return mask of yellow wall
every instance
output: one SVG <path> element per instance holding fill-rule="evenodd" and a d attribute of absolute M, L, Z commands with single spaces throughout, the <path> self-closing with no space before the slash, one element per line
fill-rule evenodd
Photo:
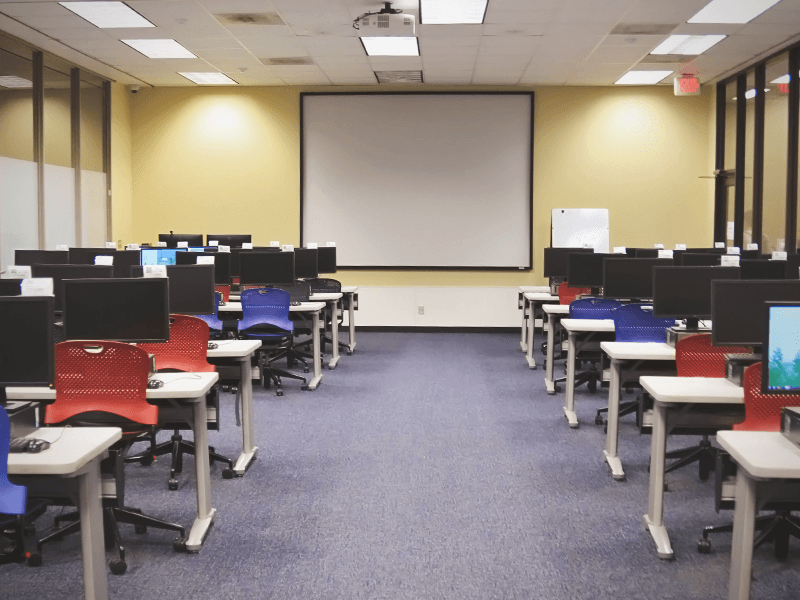
<path fill-rule="evenodd" d="M 23 90 L 7 89 L 0 91 L 0 156 L 21 160 L 34 161 L 33 144 L 33 98 L 31 89 Z"/>
<path fill-rule="evenodd" d="M 713 240 L 713 188 L 706 176 L 714 147 L 709 128 L 713 106 L 710 89 L 699 97 L 674 97 L 671 88 L 536 88 L 534 170 L 534 268 L 533 272 L 351 271 L 336 274 L 342 282 L 366 285 L 516 285 L 541 283 L 542 248 L 549 244 L 551 208 L 610 208 L 612 245 L 649 246 L 653 243 L 707 245 Z M 129 98 L 132 118 L 133 239 L 123 241 L 156 241 L 158 233 L 253 233 L 255 245 L 265 245 L 272 239 L 299 244 L 299 93 L 321 88 L 148 88 Z"/>
<path fill-rule="evenodd" d="M 130 95 L 126 90 L 125 86 L 118 84 L 111 84 L 111 180 L 112 202 L 112 231 L 109 239 L 115 241 L 121 240 L 125 243 L 134 242 L 133 227 L 133 219 L 132 146 L 132 121 L 129 100 Z"/>

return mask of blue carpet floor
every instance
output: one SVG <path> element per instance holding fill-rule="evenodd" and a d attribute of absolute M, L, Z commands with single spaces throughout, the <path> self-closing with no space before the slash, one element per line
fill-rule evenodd
<path fill-rule="evenodd" d="M 243 479 L 222 480 L 220 465 L 212 466 L 212 498 L 218 517 L 202 551 L 194 556 L 172 552 L 173 534 L 151 530 L 141 537 L 123 525 L 123 536 L 128 545 L 128 573 L 108 578 L 111 599 L 298 599 L 429 599 L 433 600 L 548 599 L 724 600 L 727 596 L 731 535 L 714 536 L 712 555 L 698 555 L 695 545 L 704 525 L 726 523 L 733 515 L 713 511 L 713 482 L 699 482 L 696 467 L 669 474 L 665 519 L 676 555 L 674 562 L 661 562 L 641 520 L 646 510 L 650 437 L 639 435 L 630 416 L 621 425 L 620 450 L 628 480 L 615 483 L 602 459 L 605 436 L 593 420 L 596 409 L 605 405 L 608 392 L 579 390 L 575 400 L 581 428 L 570 431 L 562 414 L 563 394 L 545 395 L 542 370 L 528 370 L 515 334 L 360 333 L 356 354 L 344 357 L 316 392 L 303 392 L 289 381 L 283 398 L 260 388 L 254 393 L 258 460 Z M 79 538 L 75 536 L 44 549 L 44 566 L 0 565 L 0 599 L 74 599 L 82 596 Z M 195 507 L 192 457 L 187 458 L 178 492 L 166 490 L 169 462 L 166 456 L 152 466 L 128 465 L 128 503 L 153 515 L 190 526 Z M 800 543 L 792 540 L 788 561 L 776 562 L 768 545 L 755 554 L 752 599 L 795 600 L 800 596 Z M 223 394 L 223 429 L 210 434 L 211 442 L 223 455 L 236 456 L 242 436 L 233 421 L 232 396 Z M 696 438 L 674 438 L 670 447 L 682 447 Z M 44 529 L 55 509 L 36 524 Z"/>

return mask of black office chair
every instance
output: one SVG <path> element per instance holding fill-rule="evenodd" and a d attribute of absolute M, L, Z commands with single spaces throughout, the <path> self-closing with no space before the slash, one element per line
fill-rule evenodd
<path fill-rule="evenodd" d="M 303 363 L 303 372 L 308 373 L 309 369 L 307 359 L 312 359 L 313 355 L 301 351 L 300 348 L 309 345 L 310 341 L 298 344 L 294 344 L 294 338 L 299 336 L 312 334 L 312 322 L 302 314 L 289 312 L 289 318 L 294 324 L 294 334 L 286 347 L 280 352 L 280 356 L 275 356 L 272 360 L 277 360 L 285 356 L 288 368 L 292 368 L 298 362 Z M 308 282 L 302 282 L 298 281 L 293 284 L 273 285 L 273 289 L 279 289 L 289 293 L 291 303 L 310 301 L 311 288 Z"/>

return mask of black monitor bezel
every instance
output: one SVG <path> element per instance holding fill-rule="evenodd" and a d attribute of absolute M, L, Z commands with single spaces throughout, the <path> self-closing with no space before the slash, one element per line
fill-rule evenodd
<path fill-rule="evenodd" d="M 297 248 L 294 250 L 295 254 L 294 268 L 295 280 L 300 279 L 314 279 L 319 277 L 319 256 L 317 248 Z M 298 257 L 307 256 L 311 256 L 312 252 L 315 257 L 315 262 L 316 268 L 312 271 L 304 271 L 302 274 L 298 272 Z"/>
<path fill-rule="evenodd" d="M 177 296 L 177 294 L 170 294 L 169 299 L 168 310 L 169 314 L 198 315 L 203 315 L 214 314 L 215 305 L 214 303 L 215 281 L 214 277 L 215 265 L 209 264 L 189 264 L 179 265 L 166 265 L 167 279 L 170 280 L 170 272 L 174 272 L 189 269 L 193 269 L 197 270 L 198 267 L 207 269 L 211 269 L 212 273 L 211 300 L 211 304 L 205 308 L 207 310 L 198 311 L 173 310 L 172 302 Z M 142 265 L 131 269 L 136 278 L 143 278 L 144 268 Z"/>
<path fill-rule="evenodd" d="M 109 265 L 99 265 L 78 263 L 79 264 L 53 265 L 49 264 L 35 265 L 31 268 L 33 277 L 48 277 L 53 279 L 53 290 L 55 302 L 54 306 L 57 313 L 60 313 L 62 309 L 64 292 L 63 282 L 66 280 L 77 279 L 98 279 L 102 278 L 109 279 L 114 278 L 114 267 Z M 42 269 L 49 270 L 54 267 L 60 271 L 63 266 L 67 270 L 75 269 L 82 270 L 86 269 L 94 272 L 91 277 L 61 277 L 55 278 L 53 273 L 41 273 Z M 108 273 L 108 277 L 104 277 L 100 274 L 104 272 Z"/>
<path fill-rule="evenodd" d="M 332 274 L 337 272 L 336 251 L 336 246 L 318 246 L 318 270 L 319 274 Z M 332 254 L 333 267 L 332 270 L 325 268 L 329 263 L 330 256 L 325 256 Z"/>
<path fill-rule="evenodd" d="M 46 250 L 24 249 L 16 249 L 14 255 L 15 265 L 28 266 L 32 266 L 35 264 L 66 264 L 69 260 L 69 250 Z M 36 255 L 54 259 L 55 260 L 43 260 L 24 259 L 25 253 L 31 253 L 32 256 Z M 22 255 L 23 259 L 19 260 Z"/>
<path fill-rule="evenodd" d="M 295 257 L 294 252 L 249 252 L 240 254 L 239 281 L 240 285 L 258 285 L 281 284 L 289 284 L 294 283 L 294 261 Z M 255 280 L 251 281 L 242 276 L 242 269 L 241 260 L 243 256 L 252 256 L 255 255 L 264 255 L 268 256 L 287 255 L 291 255 L 292 269 L 292 281 L 261 281 Z M 247 273 L 248 277 L 251 273 Z"/>
<path fill-rule="evenodd" d="M 788 390 L 784 389 L 771 389 L 768 387 L 769 367 L 769 341 L 770 309 L 774 307 L 797 307 L 800 311 L 800 301 L 769 301 L 765 303 L 766 309 L 764 331 L 764 337 L 762 347 L 761 376 L 761 393 L 772 395 L 800 395 L 800 387 Z"/>
<path fill-rule="evenodd" d="M 206 234 L 206 246 L 211 246 L 210 242 L 215 240 L 219 242 L 219 245 L 229 246 L 231 248 L 238 247 L 236 248 L 241 248 L 243 243 L 252 243 L 252 234 L 220 234 L 218 235 Z"/>
<path fill-rule="evenodd" d="M 43 310 L 47 325 L 45 330 L 46 340 L 46 344 L 44 360 L 46 361 L 46 368 L 49 375 L 49 381 L 39 381 L 35 382 L 27 381 L 9 381 L 0 383 L 0 387 L 4 388 L 11 387 L 52 387 L 55 381 L 54 374 L 55 370 L 54 365 L 54 334 L 53 330 L 54 316 L 54 298 L 51 296 L 0 296 L 0 304 L 5 303 L 41 303 L 45 306 Z M 7 341 L 12 344 L 18 343 L 16 340 L 6 336 Z M 45 404 L 53 402 L 45 400 Z"/>
<path fill-rule="evenodd" d="M 165 265 L 168 267 L 181 265 L 183 266 L 197 264 L 196 259 L 194 263 L 181 263 L 177 262 L 177 256 L 209 256 L 214 258 L 214 272 L 216 285 L 231 285 L 231 265 L 232 257 L 231 253 L 225 252 L 188 252 L 184 253 L 176 253 L 176 265 Z M 218 264 L 217 257 L 221 257 Z"/>
<path fill-rule="evenodd" d="M 615 294 L 613 288 L 609 292 L 606 280 L 606 264 L 604 260 L 603 277 L 603 293 L 604 297 L 628 300 L 645 300 L 649 301 L 653 296 L 652 274 L 651 279 L 650 293 L 646 295 Z M 657 261 L 660 263 L 651 262 L 651 270 L 660 266 L 669 266 L 670 259 L 648 258 L 629 258 L 625 265 L 631 266 L 635 266 L 639 264 L 647 264 L 642 261 Z"/>
<path fill-rule="evenodd" d="M 662 312 L 664 295 L 659 299 L 657 283 L 659 273 L 671 272 L 674 273 L 684 273 L 688 276 L 695 272 L 706 272 L 713 274 L 712 270 L 721 271 L 730 274 L 740 271 L 738 267 L 706 266 L 655 266 L 653 269 L 653 316 L 657 318 L 688 319 L 696 318 L 699 319 L 711 319 L 711 313 L 710 282 L 709 285 L 709 309 L 708 313 L 684 313 L 678 314 L 676 313 Z M 736 280 L 741 279 L 738 277 L 730 277 L 726 278 L 720 278 L 726 280 Z"/>
<path fill-rule="evenodd" d="M 8 279 L 2 278 L 0 281 L 0 297 L 15 297 L 21 295 L 21 285 L 22 279 Z M 14 287 L 10 282 L 16 282 L 16 293 L 12 294 L 7 294 L 3 293 L 2 288 L 7 285 L 10 289 Z M 4 283 L 8 281 L 9 283 Z"/>
<path fill-rule="evenodd" d="M 739 265 L 743 273 L 742 279 L 758 280 L 765 279 L 776 279 L 773 277 L 745 277 L 744 272 L 745 268 L 756 267 L 759 265 L 778 265 L 782 271 L 782 275 L 781 279 L 787 279 L 786 274 L 787 276 L 788 263 L 785 261 L 774 261 L 767 259 L 740 259 Z"/>
<path fill-rule="evenodd" d="M 568 268 L 568 255 L 573 252 L 588 253 L 594 253 L 594 248 L 560 247 L 544 247 L 543 270 L 543 277 L 563 279 L 566 280 Z M 552 262 L 556 262 L 556 258 L 563 258 L 564 262 L 564 272 L 553 273 L 556 266 Z"/>
<path fill-rule="evenodd" d="M 602 288 L 603 286 L 605 260 L 633 260 L 625 254 L 601 253 L 594 252 L 590 253 L 570 253 L 567 257 L 568 268 L 567 279 L 567 285 L 570 287 L 585 288 Z M 572 257 L 579 254 L 589 254 L 593 257 L 600 257 L 594 260 L 599 260 L 600 265 L 599 274 L 599 278 L 595 279 L 596 285 L 593 283 L 584 283 L 576 282 L 574 278 L 571 278 L 570 273 L 572 269 L 569 265 L 574 260 L 579 260 Z"/>
<path fill-rule="evenodd" d="M 167 243 L 167 248 L 177 248 L 177 242 L 187 242 L 189 247 L 199 247 L 204 246 L 204 239 L 203 234 L 176 234 L 169 233 L 165 234 L 158 234 L 158 241 L 161 242 Z"/>

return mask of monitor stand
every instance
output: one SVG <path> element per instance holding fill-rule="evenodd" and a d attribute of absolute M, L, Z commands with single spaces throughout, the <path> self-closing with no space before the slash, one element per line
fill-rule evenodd
<path fill-rule="evenodd" d="M 674 348 L 679 340 L 687 336 L 710 332 L 710 328 L 700 327 L 699 324 L 699 319 L 695 317 L 690 317 L 685 320 L 685 327 L 674 326 L 666 329 L 666 344 Z"/>

